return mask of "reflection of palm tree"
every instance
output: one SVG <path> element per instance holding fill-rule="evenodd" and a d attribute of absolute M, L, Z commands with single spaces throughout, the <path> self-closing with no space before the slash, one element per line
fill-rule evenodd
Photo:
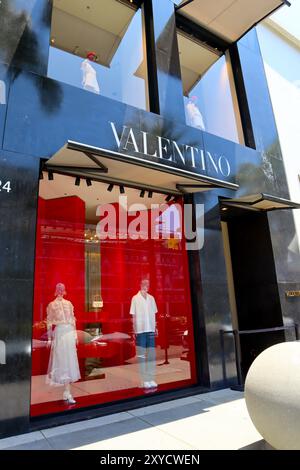
<path fill-rule="evenodd" d="M 180 145 L 180 142 L 183 137 L 186 141 L 186 126 L 182 125 L 175 125 L 170 121 L 161 120 L 160 124 L 157 119 L 153 122 L 153 126 L 149 129 L 148 117 L 145 114 L 145 119 L 141 118 L 141 130 L 147 130 L 153 136 L 162 136 L 175 141 Z M 202 141 L 202 136 L 201 131 L 197 131 L 199 132 L 199 140 L 189 141 L 189 145 L 195 147 L 201 147 Z M 153 150 L 157 149 L 155 147 Z M 157 145 L 157 142 L 154 144 Z"/>
<path fill-rule="evenodd" d="M 244 194 L 249 193 L 264 192 L 284 197 L 288 197 L 287 191 L 285 190 L 284 185 L 287 190 L 287 183 L 285 179 L 285 184 L 280 183 L 279 178 L 285 178 L 285 174 L 280 145 L 278 138 L 276 138 L 268 148 L 260 151 L 261 160 L 257 165 L 249 162 L 243 164 L 238 168 L 237 175 L 237 182 L 241 187 Z"/>
<path fill-rule="evenodd" d="M 288 191 L 288 187 L 285 172 L 279 140 L 277 135 L 274 140 L 267 148 L 262 151 L 262 169 L 265 175 L 268 182 L 268 186 L 274 195 L 278 195 L 282 197 L 289 197 Z"/>
<path fill-rule="evenodd" d="M 0 60 L 9 65 L 8 76 L 12 82 L 20 75 L 22 69 L 29 69 L 32 73 L 28 75 L 35 83 L 43 108 L 50 114 L 58 109 L 62 100 L 62 89 L 58 83 L 46 79 L 41 87 L 40 76 L 36 73 L 40 73 L 41 65 L 45 60 L 43 53 L 40 49 L 36 33 L 31 27 L 30 18 L 25 11 L 13 11 L 13 2 L 10 0 L 2 0 L 0 7 Z M 51 25 L 51 2 L 46 1 L 41 13 L 41 22 L 45 25 Z"/>
<path fill-rule="evenodd" d="M 161 124 L 159 124 L 156 119 L 153 126 L 151 129 L 151 134 L 155 136 L 163 136 L 167 138 L 171 138 L 177 142 L 179 142 L 181 138 L 181 137 L 185 136 L 186 130 L 186 129 L 183 125 L 181 131 L 177 128 L 175 132 L 175 127 L 173 123 L 170 121 L 161 121 Z M 145 121 L 144 121 L 146 129 L 148 126 L 149 128 L 149 123 L 147 123 L 147 117 L 145 117 Z M 142 126 L 143 124 L 143 119 L 142 121 Z"/>
<path fill-rule="evenodd" d="M 267 149 L 265 153 L 265 157 L 269 163 L 272 169 L 273 178 L 273 183 L 274 189 L 279 196 L 284 197 L 289 197 L 289 193 L 288 186 L 282 154 L 279 140 L 278 135 L 274 141 Z"/>
<path fill-rule="evenodd" d="M 261 162 L 257 165 L 248 162 L 243 164 L 238 167 L 237 176 L 237 184 L 239 184 L 244 194 L 266 192 L 270 192 L 271 188 L 271 185 L 269 180 L 266 176 L 261 165 Z"/>
<path fill-rule="evenodd" d="M 8 0 L 2 0 L 0 8 L 0 60 L 8 64 L 11 63 L 13 57 L 21 37 L 26 27 L 28 20 L 27 15 L 23 12 L 18 14 L 12 11 L 10 7 L 12 2 Z"/>
<path fill-rule="evenodd" d="M 43 107 L 49 114 L 56 112 L 59 108 L 61 104 L 63 97 L 63 92 L 62 88 L 58 82 L 50 79 L 44 79 L 43 82 L 43 86 L 39 88 L 40 101 Z"/>

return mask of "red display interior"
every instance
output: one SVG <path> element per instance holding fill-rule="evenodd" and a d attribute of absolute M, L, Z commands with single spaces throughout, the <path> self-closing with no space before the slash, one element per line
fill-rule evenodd
<path fill-rule="evenodd" d="M 122 386 L 123 375 L 122 370 L 134 361 L 136 354 L 135 342 L 131 317 L 129 313 L 131 298 L 138 292 L 141 279 L 146 277 L 150 282 L 150 293 L 155 297 L 158 309 L 157 319 L 158 331 L 156 343 L 159 361 L 163 364 L 169 361 L 186 361 L 189 365 L 188 370 L 177 377 L 165 369 L 166 379 L 160 369 L 160 381 L 158 390 L 164 390 L 195 383 L 194 345 L 187 254 L 183 241 L 174 238 L 155 240 L 149 238 L 145 240 L 106 240 L 100 242 L 101 262 L 101 294 L 104 308 L 97 312 L 85 311 L 86 278 L 85 273 L 85 229 L 86 217 L 85 202 L 76 196 L 45 200 L 39 197 L 36 249 L 32 369 L 33 381 L 32 388 L 34 397 L 31 409 L 32 416 L 62 411 L 69 408 L 62 400 L 46 398 L 48 391 L 43 389 L 48 366 L 50 348 L 47 347 L 46 310 L 48 303 L 54 299 L 55 285 L 60 282 L 66 285 L 67 292 L 66 299 L 71 301 L 74 307 L 78 340 L 77 350 L 82 379 L 75 384 L 78 390 L 76 408 L 141 395 L 146 392 L 136 384 L 129 387 Z M 90 362 L 94 358 L 99 360 L 102 372 L 99 376 L 99 386 L 86 386 L 85 367 L 87 358 Z M 87 341 L 86 326 L 90 324 L 101 324 L 101 337 L 99 341 Z M 113 367 L 118 373 L 120 384 L 113 374 Z M 109 390 L 105 391 L 105 380 L 109 381 Z M 128 214 L 128 226 L 134 218 Z M 151 218 L 151 210 L 148 214 L 149 223 Z"/>

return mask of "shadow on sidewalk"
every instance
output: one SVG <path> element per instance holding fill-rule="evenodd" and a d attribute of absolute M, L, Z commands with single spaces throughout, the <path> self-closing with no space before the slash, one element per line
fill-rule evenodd
<path fill-rule="evenodd" d="M 263 439 L 259 441 L 257 441 L 247 446 L 241 448 L 238 450 L 277 450 L 275 449 Z"/>
<path fill-rule="evenodd" d="M 178 421 L 193 417 L 197 420 L 197 417 L 210 412 L 213 407 L 238 400 L 243 398 L 243 394 L 226 390 L 219 390 L 219 391 L 193 396 L 129 411 L 116 415 L 112 415 L 76 423 L 60 427 L 43 430 L 35 434 L 35 439 L 18 443 L 17 438 L 6 448 L 10 450 L 47 450 L 51 449 L 60 450 L 72 449 L 91 445 L 127 435 L 131 435 L 140 431 L 147 431 L 163 425 L 175 422 L 178 426 Z M 200 422 L 195 422 L 195 429 L 200 426 Z M 156 438 L 158 439 L 160 435 L 158 431 Z M 186 436 L 187 444 L 189 441 L 188 435 Z M 149 446 L 153 445 L 152 441 Z"/>

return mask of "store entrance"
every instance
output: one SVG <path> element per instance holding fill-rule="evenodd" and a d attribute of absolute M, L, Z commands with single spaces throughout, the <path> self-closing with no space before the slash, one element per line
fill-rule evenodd
<path fill-rule="evenodd" d="M 283 321 L 271 241 L 267 212 L 263 211 L 248 210 L 236 207 L 222 209 L 223 218 L 226 229 L 228 245 L 230 253 L 232 271 L 232 286 L 235 295 L 236 317 L 233 322 L 234 327 L 240 331 L 259 330 L 283 326 Z M 242 374 L 245 379 L 249 368 L 256 357 L 265 349 L 274 344 L 284 341 L 284 331 L 274 332 L 256 332 L 240 335 L 240 347 Z"/>

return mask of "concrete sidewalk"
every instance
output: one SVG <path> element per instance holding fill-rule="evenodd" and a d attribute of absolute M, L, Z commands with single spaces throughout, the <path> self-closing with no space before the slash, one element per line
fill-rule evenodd
<path fill-rule="evenodd" d="M 253 425 L 248 414 L 242 393 L 227 389 L 194 396 L 90 420 L 0 440 L 0 450 L 57 450 L 61 449 L 106 450 L 205 450 L 269 449 Z"/>

